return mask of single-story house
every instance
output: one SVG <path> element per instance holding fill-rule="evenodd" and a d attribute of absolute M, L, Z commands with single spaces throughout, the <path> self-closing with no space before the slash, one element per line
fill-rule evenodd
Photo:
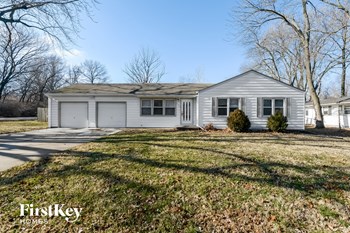
<path fill-rule="evenodd" d="M 350 97 L 344 97 L 342 98 L 331 98 L 320 100 L 324 119 L 324 123 L 326 127 L 331 127 L 350 128 Z M 307 102 L 305 105 L 305 124 L 315 125 L 315 111 L 312 102 Z"/>
<path fill-rule="evenodd" d="M 165 127 L 194 126 L 201 127 L 212 122 L 214 127 L 222 129 L 227 127 L 227 117 L 230 112 L 238 108 L 244 111 L 250 119 L 252 129 L 265 129 L 268 116 L 278 111 L 282 111 L 288 118 L 289 129 L 304 130 L 304 91 L 262 74 L 253 70 L 251 70 L 216 84 L 176 83 L 128 84 L 77 84 L 62 88 L 47 94 L 48 98 L 48 115 L 49 127 L 61 127 L 76 128 L 87 127 L 91 128 L 114 127 Z"/>

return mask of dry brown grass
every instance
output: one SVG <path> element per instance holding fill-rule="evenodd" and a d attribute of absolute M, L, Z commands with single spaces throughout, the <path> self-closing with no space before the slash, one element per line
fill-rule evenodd
<path fill-rule="evenodd" d="M 31 121 L 0 121 L 0 134 L 14 133 L 21 132 L 29 131 L 34 130 L 47 128 L 48 126 L 47 122 Z"/>

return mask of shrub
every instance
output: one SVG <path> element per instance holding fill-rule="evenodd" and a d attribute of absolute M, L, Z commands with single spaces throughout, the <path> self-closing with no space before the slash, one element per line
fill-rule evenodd
<path fill-rule="evenodd" d="M 267 123 L 267 127 L 270 131 L 277 132 L 281 132 L 286 130 L 288 126 L 288 122 L 287 117 L 284 116 L 283 113 L 279 112 L 275 113 L 277 114 L 271 115 L 268 119 Z"/>
<path fill-rule="evenodd" d="M 248 117 L 246 116 L 244 112 L 238 109 L 234 110 L 236 111 L 230 113 L 228 118 L 227 119 L 227 124 L 230 129 L 237 132 L 243 132 L 248 131 L 251 125 L 251 124 Z"/>
<path fill-rule="evenodd" d="M 204 125 L 203 129 L 206 131 L 212 131 L 216 130 L 216 129 L 213 124 L 214 123 L 209 123 L 205 125 Z"/>
<path fill-rule="evenodd" d="M 21 107 L 19 103 L 17 102 L 5 102 L 0 104 L 0 116 L 5 117 L 17 117 L 21 116 Z"/>
<path fill-rule="evenodd" d="M 0 103 L 0 116 L 3 117 L 35 117 L 37 111 L 36 104 L 32 103 L 23 103 L 16 101 L 10 100 L 3 103 Z"/>

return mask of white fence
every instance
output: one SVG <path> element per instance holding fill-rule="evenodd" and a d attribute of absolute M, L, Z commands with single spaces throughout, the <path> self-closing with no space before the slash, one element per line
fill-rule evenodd
<path fill-rule="evenodd" d="M 38 121 L 47 122 L 48 120 L 48 108 L 37 108 L 37 117 Z"/>

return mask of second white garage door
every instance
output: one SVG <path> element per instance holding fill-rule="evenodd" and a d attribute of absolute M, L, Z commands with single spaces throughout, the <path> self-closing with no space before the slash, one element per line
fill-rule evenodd
<path fill-rule="evenodd" d="M 102 128 L 111 128 L 126 127 L 126 103 L 103 102 L 102 102 L 98 103 L 97 104 L 97 127 Z"/>

